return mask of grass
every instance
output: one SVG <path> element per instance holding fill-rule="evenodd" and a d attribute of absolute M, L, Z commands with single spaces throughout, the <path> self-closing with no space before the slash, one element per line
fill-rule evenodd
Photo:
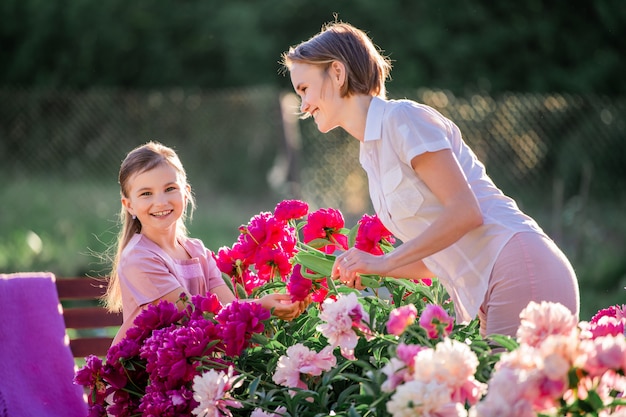
<path fill-rule="evenodd" d="M 0 271 L 6 273 L 24 271 L 50 271 L 59 276 L 74 276 L 86 274 L 97 276 L 106 274 L 110 266 L 100 257 L 115 240 L 118 230 L 117 219 L 120 207 L 118 186 L 114 184 L 105 186 L 84 180 L 66 181 L 52 178 L 6 181 L 0 193 L 3 208 L 0 217 Z M 579 277 L 581 290 L 581 319 L 587 320 L 600 309 L 610 305 L 626 303 L 626 261 L 625 252 L 626 230 L 621 202 L 587 204 L 583 207 L 574 200 L 566 203 L 562 212 L 555 216 L 546 209 L 545 198 L 523 208 L 540 222 L 549 234 L 556 229 L 554 218 L 559 222 L 560 244 L 573 263 Z M 208 248 L 216 251 L 223 245 L 232 245 L 238 234 L 238 227 L 260 211 L 271 211 L 277 202 L 269 197 L 261 199 L 244 198 L 214 193 L 207 190 L 196 191 L 197 209 L 189 229 L 191 235 L 202 239 Z"/>
<path fill-rule="evenodd" d="M 120 209 L 119 190 L 116 184 L 108 186 L 78 181 L 68 182 L 53 178 L 8 181 L 0 191 L 0 198 L 4 203 L 3 213 L 0 217 L 0 270 L 7 273 L 25 271 L 50 271 L 59 276 L 101 275 L 107 273 L 110 267 L 103 256 L 110 246 L 115 243 L 118 231 L 118 217 Z M 216 251 L 219 247 L 232 244 L 238 236 L 238 227 L 252 216 L 262 210 L 272 210 L 276 202 L 244 201 L 228 196 L 205 193 L 197 197 L 197 208 L 192 221 L 188 226 L 191 235 L 202 239 L 208 248 Z"/>

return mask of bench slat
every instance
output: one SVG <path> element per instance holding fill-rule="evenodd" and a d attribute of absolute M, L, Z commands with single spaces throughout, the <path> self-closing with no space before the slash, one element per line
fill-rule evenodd
<path fill-rule="evenodd" d="M 84 336 L 80 334 L 81 329 L 101 329 L 107 327 L 121 326 L 123 320 L 121 313 L 109 313 L 100 303 L 100 299 L 106 292 L 107 284 L 105 280 L 86 277 L 72 277 L 70 278 L 56 278 L 56 285 L 59 298 L 63 305 L 63 315 L 67 329 L 76 329 L 76 335 L 70 341 L 70 348 L 75 358 L 82 358 L 92 355 L 104 357 L 114 338 L 107 336 Z"/>
<path fill-rule="evenodd" d="M 70 348 L 75 358 L 83 358 L 90 355 L 94 355 L 102 357 L 106 356 L 108 349 L 113 341 L 113 337 L 87 337 L 83 338 L 70 340 Z"/>
<path fill-rule="evenodd" d="M 87 277 L 81 278 L 57 278 L 56 283 L 58 295 L 60 300 L 70 300 L 89 299 L 98 300 L 106 291 L 106 282 Z"/>
<path fill-rule="evenodd" d="M 101 327 L 120 326 L 122 323 L 122 313 L 109 313 L 102 307 L 79 307 L 77 308 L 68 308 L 64 309 L 64 316 L 66 328 L 77 329 L 97 328 Z"/>

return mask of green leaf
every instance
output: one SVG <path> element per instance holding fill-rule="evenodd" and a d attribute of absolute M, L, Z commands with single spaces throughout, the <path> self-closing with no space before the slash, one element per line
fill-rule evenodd
<path fill-rule="evenodd" d="M 322 275 L 323 276 L 327 277 L 331 276 L 332 271 L 332 267 L 334 263 L 334 259 L 328 259 L 324 254 L 320 255 L 310 253 L 310 252 L 301 251 L 296 254 L 294 258 L 296 263 L 300 264 L 305 268 L 309 269 Z"/>
<path fill-rule="evenodd" d="M 515 340 L 509 336 L 500 335 L 498 334 L 494 334 L 487 337 L 498 345 L 504 348 L 509 352 L 514 350 L 519 347 L 519 343 Z"/>
<path fill-rule="evenodd" d="M 236 291 L 239 299 L 244 299 L 248 298 L 248 295 L 243 286 L 239 283 L 237 283 L 236 286 Z"/>
<path fill-rule="evenodd" d="M 376 275 L 362 275 L 360 276 L 361 280 L 361 283 L 365 286 L 371 288 L 379 288 L 383 285 L 380 282 L 380 277 Z"/>

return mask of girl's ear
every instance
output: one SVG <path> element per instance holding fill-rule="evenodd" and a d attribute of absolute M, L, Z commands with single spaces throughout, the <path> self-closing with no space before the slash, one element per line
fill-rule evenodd
<path fill-rule="evenodd" d="M 124 197 L 122 197 L 121 200 L 121 202 L 125 209 L 132 215 L 134 214 L 131 207 L 130 202 L 130 200 Z"/>
<path fill-rule="evenodd" d="M 332 80 L 341 88 L 345 84 L 346 78 L 346 71 L 344 63 L 337 61 L 333 61 L 329 69 L 330 75 Z"/>

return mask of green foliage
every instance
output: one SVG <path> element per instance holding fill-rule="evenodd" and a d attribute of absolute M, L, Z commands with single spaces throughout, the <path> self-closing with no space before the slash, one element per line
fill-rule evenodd
<path fill-rule="evenodd" d="M 94 86 L 111 86 L 141 88 L 175 87 L 198 87 L 205 88 L 265 84 L 289 86 L 288 82 L 277 75 L 279 55 L 290 46 L 312 36 L 335 15 L 367 31 L 395 62 L 391 89 L 421 86 L 435 87 L 460 92 L 465 89 L 501 91 L 568 92 L 594 92 L 613 95 L 624 94 L 626 89 L 621 76 L 626 46 L 626 11 L 620 0 L 606 0 L 563 2 L 494 2 L 483 0 L 441 2 L 437 1 L 320 0 L 315 2 L 300 0 L 236 0 L 140 1 L 106 0 L 57 1 L 35 0 L 4 0 L 0 6 L 0 85 L 21 85 L 62 88 L 84 88 Z"/>

